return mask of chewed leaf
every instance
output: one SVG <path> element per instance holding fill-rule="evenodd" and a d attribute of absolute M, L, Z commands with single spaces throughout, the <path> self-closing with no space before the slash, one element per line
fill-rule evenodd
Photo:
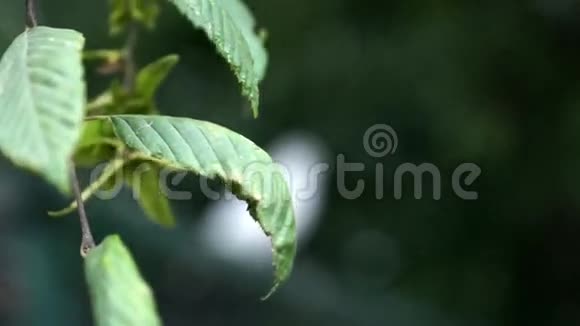
<path fill-rule="evenodd" d="M 182 170 L 186 170 L 211 179 L 218 179 L 225 183 L 237 197 L 247 202 L 251 214 L 270 238 L 272 243 L 275 274 L 274 290 L 278 285 L 287 279 L 291 271 L 296 250 L 296 236 L 294 214 L 289 190 L 281 170 L 272 160 L 269 155 L 248 139 L 223 127 L 208 122 L 184 118 L 130 115 L 102 117 L 87 123 L 111 125 L 118 139 L 140 159 L 152 161 L 160 165 Z"/>
<path fill-rule="evenodd" d="M 28 29 L 14 40 L 3 56 L 0 62 L 0 151 L 16 164 L 28 168 L 41 175 L 64 192 L 68 192 L 69 188 L 68 163 L 80 134 L 85 105 L 85 86 L 81 52 L 84 44 L 84 39 L 81 34 L 72 30 L 50 28 L 41 26 Z"/>
<path fill-rule="evenodd" d="M 211 40 L 216 46 L 218 51 L 229 63 L 242 87 L 242 92 L 250 101 L 254 116 L 258 116 L 259 98 L 259 90 L 258 85 L 264 76 L 268 60 L 267 53 L 264 47 L 262 38 L 254 32 L 255 22 L 250 12 L 241 0 L 169 0 L 191 21 L 195 27 L 203 29 Z"/>
<path fill-rule="evenodd" d="M 117 235 L 109 236 L 98 246 L 90 250 L 85 259 L 85 273 L 91 298 L 96 325 L 101 326 L 140 325 L 147 326 L 158 326 L 163 325 L 158 315 L 153 295 L 151 289 L 143 279 L 129 251 Z"/>

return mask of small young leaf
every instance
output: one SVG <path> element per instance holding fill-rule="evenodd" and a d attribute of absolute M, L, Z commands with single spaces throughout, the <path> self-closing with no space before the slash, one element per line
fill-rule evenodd
<path fill-rule="evenodd" d="M 72 30 L 51 28 L 39 26 L 27 30 L 15 39 L 3 56 L 0 62 L 0 150 L 17 165 L 28 168 L 40 174 L 63 192 L 68 192 L 70 187 L 68 171 L 68 163 L 80 134 L 85 107 L 85 89 L 84 74 L 81 57 L 85 38 L 79 33 Z"/>
<path fill-rule="evenodd" d="M 130 91 L 121 85 L 120 81 L 115 79 L 111 84 L 110 88 L 105 91 L 88 103 L 86 112 L 92 115 L 107 114 L 156 114 L 157 112 L 154 100 L 155 95 L 158 89 L 177 63 L 180 58 L 176 55 L 168 55 L 151 63 L 143 68 L 137 73 L 135 89 Z"/>
<path fill-rule="evenodd" d="M 85 273 L 91 298 L 96 326 L 118 326 L 127 325 L 154 326 L 163 325 L 158 315 L 152 291 L 140 274 L 131 254 L 117 235 L 107 237 L 101 244 L 91 250 L 85 258 Z"/>
<path fill-rule="evenodd" d="M 83 55 L 83 59 L 88 61 L 97 60 L 104 61 L 107 63 L 115 63 L 121 61 L 123 58 L 123 51 L 116 49 L 101 49 L 97 50 L 90 50 L 84 51 Z"/>
<path fill-rule="evenodd" d="M 167 77 L 173 68 L 179 61 L 179 56 L 175 55 L 169 55 L 164 57 L 163 57 L 141 69 L 137 75 L 136 80 L 136 85 L 135 87 L 136 95 L 146 100 L 152 100 L 157 90 L 161 84 Z"/>
<path fill-rule="evenodd" d="M 134 197 L 139 203 L 148 218 L 152 221 L 164 227 L 171 227 L 175 226 L 175 218 L 171 209 L 167 194 L 162 191 L 161 187 L 162 177 L 161 173 L 162 167 L 155 163 L 139 161 L 131 162 L 124 170 L 124 173 L 127 184 L 131 187 Z"/>
<path fill-rule="evenodd" d="M 138 96 L 136 92 L 132 92 L 128 90 L 121 84 L 119 80 L 113 80 L 113 81 L 110 87 L 110 92 L 112 96 L 113 100 L 111 104 L 106 111 L 107 114 L 153 114 L 155 111 L 155 105 L 153 99 L 146 99 L 140 96 Z"/>
<path fill-rule="evenodd" d="M 99 124 L 89 124 L 85 123 L 82 128 L 81 136 L 74 153 L 74 161 L 77 166 L 86 167 L 91 167 L 102 162 L 105 162 L 113 158 L 124 145 L 116 139 L 112 127 L 110 126 Z"/>
<path fill-rule="evenodd" d="M 109 27 L 111 35 L 117 35 L 121 33 L 126 29 L 128 25 L 134 22 L 138 22 L 150 29 L 154 28 L 160 11 L 159 0 L 109 0 L 110 6 Z"/>
<path fill-rule="evenodd" d="M 254 116 L 258 116 L 259 98 L 259 92 L 258 85 L 264 76 L 268 59 L 262 40 L 255 32 L 255 22 L 248 8 L 239 0 L 170 0 L 196 27 L 204 30 L 209 38 L 216 46 L 219 53 L 225 58 L 232 68 L 242 87 L 242 92 L 250 101 Z"/>
<path fill-rule="evenodd" d="M 120 115 L 108 117 L 97 117 L 88 124 L 103 124 L 112 126 L 117 137 L 132 151 L 132 156 L 164 166 L 168 166 L 177 170 L 186 170 L 211 179 L 218 179 L 225 183 L 237 197 L 247 202 L 251 213 L 267 235 L 271 237 L 275 270 L 275 279 L 272 291 L 288 277 L 291 271 L 296 250 L 296 240 L 294 214 L 289 190 L 279 166 L 274 163 L 268 154 L 246 138 L 225 128 L 208 122 L 191 119 L 157 116 Z"/>
<path fill-rule="evenodd" d="M 96 112 L 100 110 L 102 110 L 106 112 L 107 108 L 113 104 L 113 97 L 112 93 L 108 90 L 107 90 L 94 98 L 87 103 L 86 111 L 87 113 L 88 114 Z"/>

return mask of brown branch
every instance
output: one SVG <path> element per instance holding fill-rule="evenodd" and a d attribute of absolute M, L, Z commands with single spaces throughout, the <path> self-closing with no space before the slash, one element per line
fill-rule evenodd
<path fill-rule="evenodd" d="M 36 7 L 35 0 L 25 0 L 26 21 L 26 25 L 28 28 L 32 28 L 37 26 L 38 24 L 36 16 Z"/>
<path fill-rule="evenodd" d="M 81 241 L 81 249 L 80 247 L 81 256 L 85 257 L 91 249 L 95 247 L 95 243 L 91 231 L 84 205 L 80 188 L 79 183 L 74 164 L 75 163 L 71 162 L 70 173 L 75 199 L 77 203 L 77 207 L 80 221 L 81 233 L 82 236 Z"/>

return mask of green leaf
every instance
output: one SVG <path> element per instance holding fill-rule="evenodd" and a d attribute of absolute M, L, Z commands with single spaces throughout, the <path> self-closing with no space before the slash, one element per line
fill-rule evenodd
<path fill-rule="evenodd" d="M 113 104 L 113 100 L 114 100 L 112 92 L 110 90 L 106 90 L 88 102 L 87 105 L 86 109 L 87 115 L 91 114 L 100 110 L 105 110 L 110 106 Z"/>
<path fill-rule="evenodd" d="M 150 326 L 163 325 L 158 315 L 152 291 L 140 274 L 131 254 L 117 235 L 107 237 L 100 245 L 92 249 L 85 258 L 85 273 L 91 298 L 96 326 L 124 326 L 135 325 Z"/>
<path fill-rule="evenodd" d="M 84 51 L 83 55 L 83 59 L 89 61 L 97 60 L 101 61 L 105 61 L 107 63 L 117 63 L 123 59 L 123 51 L 116 49 L 101 49 L 97 50 L 90 50 Z"/>
<path fill-rule="evenodd" d="M 135 90 L 137 95 L 143 99 L 152 101 L 157 90 L 179 60 L 179 56 L 175 55 L 168 55 L 151 63 L 140 70 L 136 77 L 136 81 Z"/>
<path fill-rule="evenodd" d="M 219 53 L 225 58 L 232 68 L 242 87 L 242 92 L 250 101 L 254 116 L 258 116 L 259 98 L 258 84 L 264 77 L 268 59 L 261 37 L 255 33 L 255 21 L 247 7 L 239 0 L 170 0 L 196 27 L 204 30 L 209 38 L 216 46 Z"/>
<path fill-rule="evenodd" d="M 114 132 L 111 126 L 96 124 L 91 124 L 85 123 L 82 128 L 81 136 L 76 147 L 74 155 L 74 161 L 77 166 L 86 167 L 91 167 L 102 162 L 112 159 L 123 147 L 122 143 L 115 138 Z"/>
<path fill-rule="evenodd" d="M 162 191 L 160 186 L 162 181 L 161 176 L 162 166 L 151 162 L 135 161 L 125 167 L 124 172 L 125 179 L 127 183 L 132 189 L 134 198 L 136 199 L 148 218 L 152 221 L 164 227 L 171 227 L 175 226 L 175 218 L 171 209 L 169 201 L 166 194 Z"/>
<path fill-rule="evenodd" d="M 152 114 L 156 111 L 154 103 L 152 99 L 146 99 L 133 92 L 129 91 L 124 87 L 121 84 L 118 80 L 114 80 L 111 85 L 110 92 L 112 96 L 112 103 L 104 110 L 108 114 Z"/>
<path fill-rule="evenodd" d="M 110 6 L 109 27 L 111 35 L 117 35 L 123 32 L 131 23 L 136 22 L 140 23 L 149 29 L 154 28 L 160 11 L 160 6 L 158 0 L 109 0 Z"/>
<path fill-rule="evenodd" d="M 290 275 L 296 250 L 296 240 L 294 214 L 290 194 L 280 167 L 273 162 L 269 155 L 248 139 L 223 127 L 208 122 L 184 118 L 156 116 L 122 115 L 101 118 L 87 123 L 111 125 L 116 135 L 127 147 L 135 157 L 179 170 L 186 170 L 211 179 L 218 179 L 225 183 L 237 197 L 247 202 L 251 213 L 267 235 L 271 237 L 275 270 L 274 290 Z"/>
<path fill-rule="evenodd" d="M 177 55 L 168 55 L 151 63 L 140 70 L 136 76 L 135 90 L 129 91 L 124 88 L 118 80 L 113 81 L 110 88 L 91 101 L 87 106 L 87 112 L 95 115 L 102 114 L 156 114 L 157 112 L 154 100 L 155 95 L 158 89 L 180 59 Z"/>
<path fill-rule="evenodd" d="M 82 61 L 83 35 L 72 30 L 43 27 L 36 27 L 27 30 L 16 38 L 7 50 L 0 61 L 0 151 L 16 164 L 41 174 L 46 179 L 64 192 L 68 192 L 70 187 L 68 171 L 68 163 L 80 134 L 85 105 L 85 87 Z"/>

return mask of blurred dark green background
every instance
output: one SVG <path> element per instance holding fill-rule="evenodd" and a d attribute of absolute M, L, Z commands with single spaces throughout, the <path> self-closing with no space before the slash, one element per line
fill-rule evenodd
<path fill-rule="evenodd" d="M 247 0 L 261 26 L 269 30 L 270 67 L 262 88 L 261 118 L 253 120 L 230 71 L 211 44 L 166 2 L 158 30 L 141 35 L 137 60 L 142 65 L 168 53 L 179 53 L 183 59 L 159 94 L 158 102 L 162 113 L 210 120 L 236 130 L 263 146 L 285 132 L 298 129 L 314 134 L 328 146 L 332 158 L 343 153 L 348 161 L 365 163 L 366 171 L 347 174 L 347 184 L 352 188 L 360 178 L 369 189 L 358 200 L 345 200 L 337 190 L 335 172 L 330 173 L 327 198 L 319 225 L 310 241 L 303 243 L 292 278 L 269 302 L 258 301 L 270 284 L 269 271 L 243 269 L 216 258 L 200 247 L 195 231 L 204 208 L 212 202 L 198 193 L 193 200 L 174 203 L 180 218 L 177 230 L 164 230 L 147 222 L 129 194 L 111 202 L 91 201 L 88 206 L 96 238 L 119 232 L 133 252 L 145 276 L 154 289 L 164 321 L 168 325 L 580 325 L 580 3 L 574 0 L 486 1 L 425 1 L 305 0 L 283 1 Z M 59 208 L 68 201 L 35 176 L 19 170 L 3 159 L 0 167 L 0 325 L 91 325 L 91 315 L 79 252 L 78 220 L 73 216 L 59 220 L 47 218 L 46 210 Z M 107 37 L 107 1 L 43 0 L 39 20 L 49 26 L 74 28 L 86 34 L 88 49 L 119 46 L 124 41 Z M 443 175 L 442 200 L 413 199 L 411 190 L 400 200 L 394 200 L 391 187 L 393 174 L 385 173 L 385 199 L 374 198 L 375 163 L 383 163 L 387 172 L 404 162 L 437 164 Z M 377 160 L 365 152 L 361 139 L 367 128 L 379 123 L 389 124 L 398 132 L 399 146 L 396 153 Z M 465 202 L 454 195 L 449 183 L 453 169 L 463 161 L 479 164 L 483 173 L 470 188 L 479 192 L 479 200 Z M 0 0 L 0 49 L 4 50 L 12 39 L 23 30 L 23 0 Z M 91 95 L 103 89 L 109 81 L 88 70 Z"/>

